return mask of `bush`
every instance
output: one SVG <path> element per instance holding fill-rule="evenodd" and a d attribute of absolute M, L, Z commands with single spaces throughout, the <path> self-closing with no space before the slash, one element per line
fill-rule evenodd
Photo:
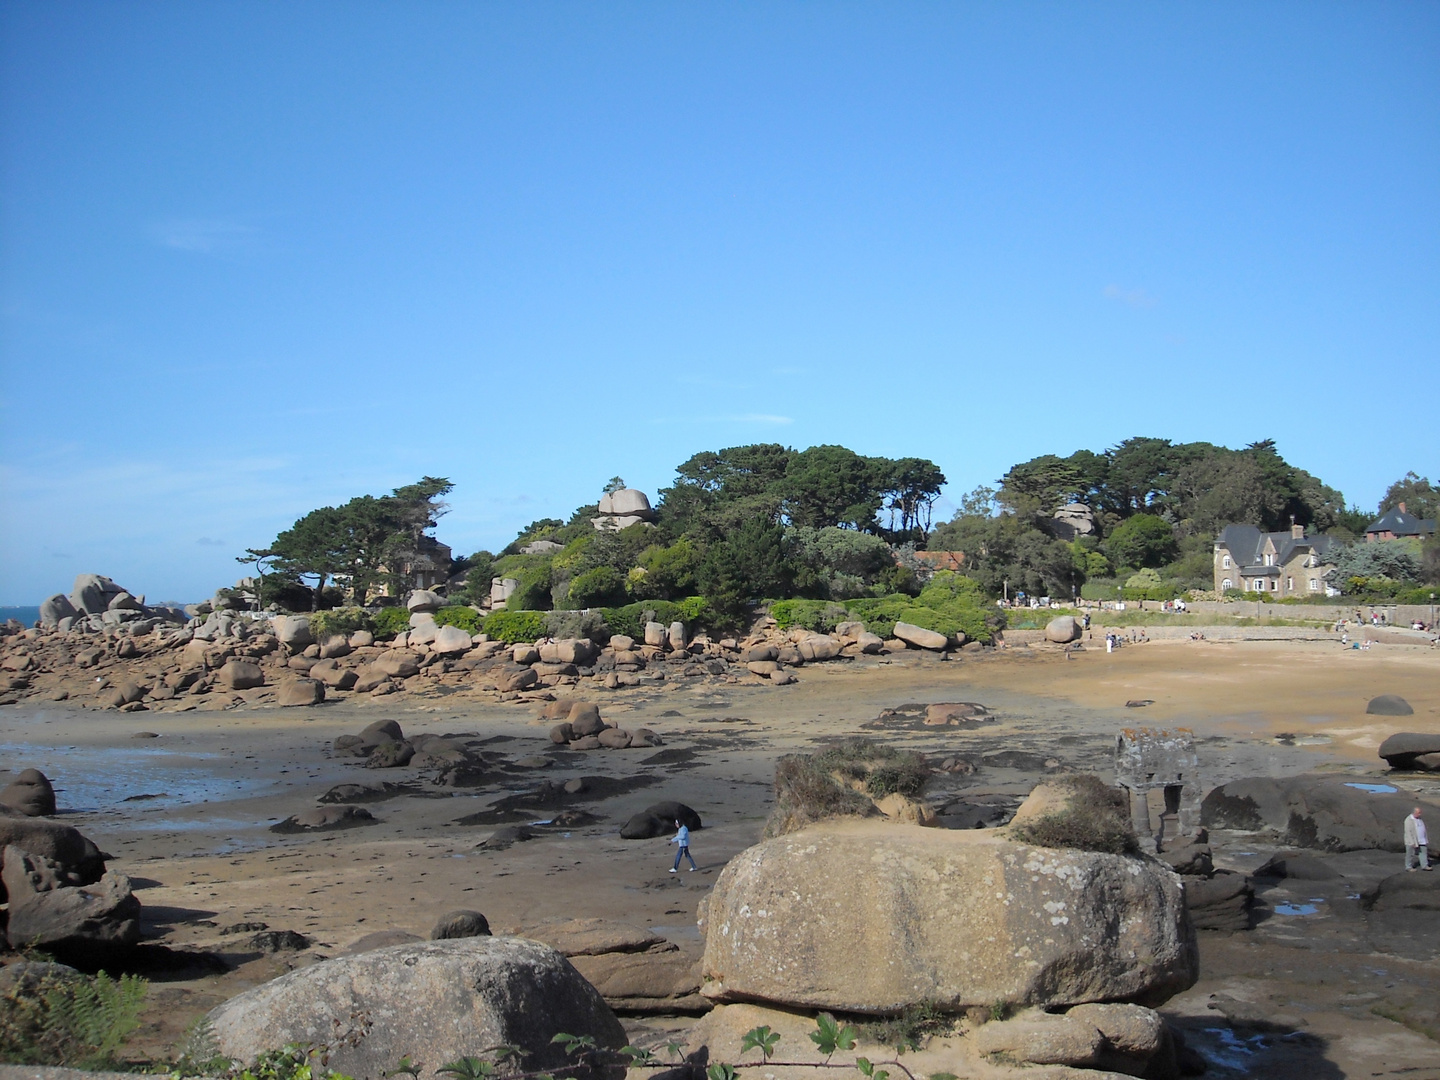
<path fill-rule="evenodd" d="M 512 611 L 507 609 L 495 612 L 485 617 L 480 630 L 492 639 L 509 644 L 521 642 L 533 642 L 546 635 L 548 627 L 546 613 L 530 611 Z"/>
<path fill-rule="evenodd" d="M 357 607 L 344 607 L 321 612 L 312 613 L 309 618 L 312 635 L 317 642 L 321 642 L 334 635 L 347 635 L 360 630 L 371 630 L 373 620 L 365 609 Z"/>
<path fill-rule="evenodd" d="M 877 799 L 896 792 L 912 797 L 919 796 L 931 771 L 919 752 L 899 750 L 862 738 L 849 740 L 812 755 L 786 755 L 777 762 L 775 778 L 775 805 L 765 827 L 767 838 L 796 831 L 813 822 L 842 816 L 863 816 L 873 811 L 872 797 Z"/>
<path fill-rule="evenodd" d="M 583 572 L 570 581 L 568 594 L 569 606 L 573 609 L 583 609 L 615 605 L 624 602 L 627 598 L 625 577 L 613 567 L 606 565 Z"/>
<path fill-rule="evenodd" d="M 116 981 L 102 972 L 93 977 L 46 974 L 27 987 L 24 980 L 0 998 L 0 1061 L 13 1064 L 69 1066 L 84 1069 L 117 1068 L 114 1053 L 139 1023 L 139 1015 L 148 986 L 144 979 L 126 974 Z"/>
<path fill-rule="evenodd" d="M 1136 851 L 1138 846 L 1130 818 L 1128 801 L 1124 793 L 1106 785 L 1095 775 L 1081 774 L 1061 778 L 1057 783 L 1071 788 L 1070 805 L 1064 810 L 1013 827 L 1013 834 L 1022 841 L 1046 847 L 1067 848 L 1121 854 Z"/>
<path fill-rule="evenodd" d="M 684 623 L 688 631 L 699 629 L 716 629 L 719 620 L 704 597 L 689 597 L 678 602 L 656 600 L 639 602 L 613 608 L 604 608 L 601 613 L 611 634 L 619 634 L 642 640 L 647 618 L 665 625 L 678 621 Z"/>
<path fill-rule="evenodd" d="M 276 574 L 264 576 L 259 589 L 259 601 L 262 608 L 274 605 L 287 612 L 310 612 L 314 599 L 314 591 L 299 581 Z"/>
<path fill-rule="evenodd" d="M 409 610 L 404 607 L 385 607 L 371 616 L 371 630 L 377 639 L 386 640 L 393 638 L 398 634 L 409 629 Z"/>
<path fill-rule="evenodd" d="M 468 606 L 458 605 L 451 605 L 440 609 L 434 613 L 435 623 L 439 626 L 456 626 L 472 636 L 479 633 L 484 617 L 481 613 Z"/>
<path fill-rule="evenodd" d="M 798 627 L 821 633 L 831 633 L 839 623 L 848 620 L 849 614 L 845 605 L 829 601 L 817 600 L 791 599 L 772 602 L 768 612 L 775 619 L 780 630 L 785 631 Z"/>
<path fill-rule="evenodd" d="M 557 640 L 571 638 L 585 638 L 601 644 L 605 643 L 611 637 L 611 631 L 602 613 L 593 611 L 584 612 L 574 611 L 553 611 L 546 614 L 546 630 L 549 636 Z"/>

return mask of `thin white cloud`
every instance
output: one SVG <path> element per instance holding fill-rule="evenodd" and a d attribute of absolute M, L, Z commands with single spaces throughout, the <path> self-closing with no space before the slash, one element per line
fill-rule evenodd
<path fill-rule="evenodd" d="M 1108 284 L 1103 291 L 1103 296 L 1108 299 L 1114 300 L 1134 308 L 1148 308 L 1157 305 L 1157 300 L 1148 294 L 1143 288 L 1126 289 L 1116 284 Z"/>
<path fill-rule="evenodd" d="M 214 539 L 207 536 L 202 536 L 196 542 L 198 546 L 221 547 L 228 545 L 226 541 L 222 539 Z"/>
<path fill-rule="evenodd" d="M 153 239 L 162 246 L 177 250 L 202 254 L 217 254 L 240 249 L 249 245 L 258 231 L 253 227 L 232 219 L 172 219 L 153 226 Z"/>

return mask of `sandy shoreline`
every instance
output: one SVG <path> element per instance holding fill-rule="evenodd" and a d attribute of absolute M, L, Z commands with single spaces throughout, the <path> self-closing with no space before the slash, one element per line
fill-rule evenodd
<path fill-rule="evenodd" d="M 497 931 L 522 931 L 549 919 L 594 916 L 645 924 L 698 958 L 695 905 L 728 859 L 758 839 L 768 810 L 775 758 L 837 737 L 865 735 L 933 754 L 954 753 L 975 761 L 1007 749 L 1110 777 L 1115 732 L 1125 726 L 1187 726 L 1195 730 L 1206 788 L 1239 777 L 1334 771 L 1379 779 L 1386 769 L 1374 750 L 1394 730 L 1440 731 L 1440 653 L 1417 646 L 1342 650 L 1332 643 L 1175 641 L 1129 646 L 1109 656 L 1094 647 L 1067 660 L 1059 651 L 1014 649 L 946 662 L 914 652 L 885 661 L 806 666 L 793 687 L 703 685 L 637 689 L 599 698 L 605 717 L 660 732 L 665 747 L 582 753 L 553 748 L 533 706 L 402 695 L 309 708 L 118 714 L 54 705 L 0 711 L 2 769 L 41 768 L 55 780 L 65 820 L 94 838 L 135 881 L 153 941 L 173 947 L 233 951 L 236 938 L 219 930 L 242 921 L 299 931 L 315 941 L 307 952 L 247 960 L 228 973 L 155 978 L 148 1025 L 136 1049 L 163 1054 L 190 1020 L 217 1002 L 284 969 L 335 953 L 368 932 L 396 930 L 424 936 L 441 913 L 460 907 L 483 911 Z M 1356 953 L 1342 987 L 1314 985 L 1303 954 L 1329 945 L 1321 919 L 1297 939 L 1275 919 L 1248 933 L 1202 935 L 1203 982 L 1166 1009 L 1199 1011 L 1218 986 L 1243 996 L 1279 994 L 1305 1003 L 1305 1016 L 1324 1048 L 1274 1056 L 1269 1075 L 1314 1074 L 1315 1062 L 1372 1075 L 1435 1076 L 1436 1042 L 1372 1011 L 1376 1000 L 1435 1001 L 1435 965 Z M 541 754 L 547 768 L 508 767 L 496 784 L 472 790 L 437 789 L 367 805 L 380 824 L 338 833 L 280 837 L 268 826 L 309 806 L 333 784 L 413 780 L 411 769 L 368 770 L 329 751 L 331 740 L 383 717 L 398 720 L 407 733 L 467 733 L 515 762 Z M 495 826 L 454 824 L 505 795 L 582 775 L 622 778 L 645 785 L 584 806 L 600 820 L 496 851 L 475 850 Z M 669 875 L 665 840 L 623 841 L 617 831 L 628 815 L 665 798 L 695 806 L 706 823 L 694 839 L 701 872 Z M 985 703 L 995 720 L 968 730 L 873 723 L 885 708 L 941 700 Z M 971 777 L 942 777 L 937 785 L 976 799 L 1019 799 L 1048 769 L 981 766 Z M 1379 693 L 1399 693 L 1416 709 L 1410 718 L 1366 716 L 1365 703 Z M 1260 844 L 1219 845 L 1217 864 L 1253 869 L 1266 853 Z M 688 1019 L 626 1020 L 635 1033 L 682 1030 Z M 1418 793 L 1440 798 L 1440 781 L 1405 780 Z"/>

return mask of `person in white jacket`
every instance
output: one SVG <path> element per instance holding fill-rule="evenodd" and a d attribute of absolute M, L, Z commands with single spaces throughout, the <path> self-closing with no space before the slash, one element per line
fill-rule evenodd
<path fill-rule="evenodd" d="M 1410 871 L 1419 870 L 1430 871 L 1431 867 L 1428 860 L 1428 837 L 1425 824 L 1422 818 L 1422 808 L 1417 806 L 1404 822 L 1403 835 L 1406 854 L 1406 869 Z"/>

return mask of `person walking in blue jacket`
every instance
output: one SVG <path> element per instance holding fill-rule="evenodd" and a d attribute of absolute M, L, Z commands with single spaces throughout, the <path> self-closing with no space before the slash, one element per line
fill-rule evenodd
<path fill-rule="evenodd" d="M 679 845 L 674 864 L 669 873 L 677 873 L 682 859 L 687 859 L 690 863 L 689 869 L 692 873 L 697 867 L 689 848 L 689 841 L 690 831 L 678 818 L 675 822 L 678 830 L 676 836 L 669 842 Z"/>

